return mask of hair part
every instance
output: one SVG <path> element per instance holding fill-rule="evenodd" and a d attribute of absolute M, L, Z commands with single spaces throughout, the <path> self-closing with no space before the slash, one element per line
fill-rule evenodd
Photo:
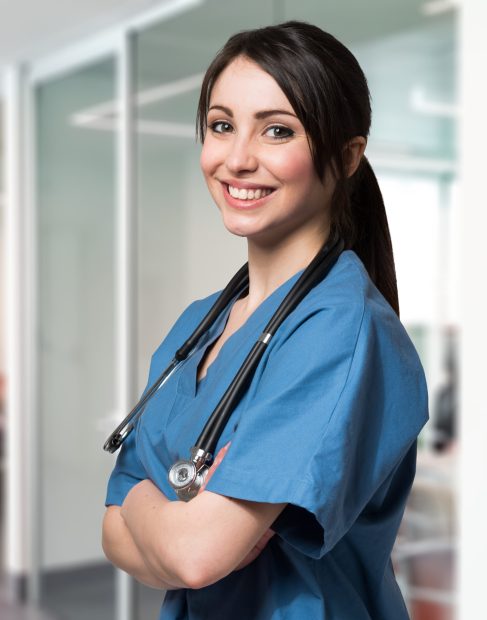
<path fill-rule="evenodd" d="M 330 165 L 336 177 L 336 187 L 332 197 L 330 214 L 332 231 L 344 238 L 345 248 L 355 251 L 362 261 L 374 283 L 399 316 L 399 307 L 397 286 L 391 239 L 383 199 L 375 175 L 365 155 L 353 176 L 348 177 L 346 144 L 355 136 L 368 138 L 371 122 L 370 94 L 366 78 L 354 55 L 332 35 L 309 23 L 297 21 L 289 21 L 284 23 L 236 33 L 222 47 L 208 68 L 203 79 L 196 117 L 197 135 L 202 143 L 207 131 L 207 116 L 212 89 L 221 72 L 236 58 L 243 57 L 254 62 L 273 77 L 289 101 L 306 132 L 316 173 L 324 181 L 326 168 Z"/>

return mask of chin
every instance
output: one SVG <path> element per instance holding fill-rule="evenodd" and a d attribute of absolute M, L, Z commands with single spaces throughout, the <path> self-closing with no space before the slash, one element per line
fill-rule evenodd
<path fill-rule="evenodd" d="M 233 235 L 248 238 L 246 237 L 251 237 L 253 233 L 244 227 L 232 226 L 225 225 L 226 230 Z"/>
<path fill-rule="evenodd" d="M 222 211 L 222 220 L 225 227 L 228 232 L 234 235 L 242 237 L 247 237 L 259 232 L 259 229 L 253 224 L 249 221 L 245 221 L 243 217 L 236 217 L 232 214 L 229 216 Z"/>

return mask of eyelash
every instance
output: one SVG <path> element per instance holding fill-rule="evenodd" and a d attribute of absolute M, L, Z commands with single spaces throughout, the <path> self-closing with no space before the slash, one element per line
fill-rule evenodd
<path fill-rule="evenodd" d="M 266 132 L 272 129 L 278 129 L 285 130 L 288 135 L 284 136 L 272 136 L 274 140 L 279 141 L 286 140 L 294 135 L 294 131 L 286 126 L 282 125 L 274 124 L 276 125 L 269 126 L 266 130 Z M 215 128 L 219 125 L 226 125 L 230 127 L 232 126 L 226 121 L 215 121 L 211 123 L 210 122 L 209 126 L 212 131 L 216 133 L 227 133 L 225 132 L 219 131 Z"/>

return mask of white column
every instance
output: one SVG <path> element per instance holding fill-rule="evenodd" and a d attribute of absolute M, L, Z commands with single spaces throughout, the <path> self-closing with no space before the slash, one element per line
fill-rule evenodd
<path fill-rule="evenodd" d="M 134 119 L 133 106 L 134 93 L 133 74 L 133 34 L 129 31 L 121 33 L 117 67 L 117 92 L 119 119 L 117 138 L 117 260 L 116 268 L 117 278 L 116 318 L 117 322 L 116 357 L 117 363 L 116 400 L 121 419 L 130 411 L 137 399 L 137 357 L 136 353 L 137 333 L 137 219 L 135 195 Z M 116 589 L 116 620 L 135 620 L 136 594 L 135 583 L 127 573 L 117 570 Z"/>
<path fill-rule="evenodd" d="M 460 324 L 461 360 L 460 465 L 458 475 L 460 502 L 460 552 L 458 576 L 459 602 L 459 619 L 487 618 L 486 574 L 487 556 L 487 367 L 487 194 L 486 190 L 487 162 L 487 2 L 483 0 L 464 0 L 460 12 L 460 62 L 459 66 L 461 103 L 460 143 L 462 250 L 462 260 L 460 290 L 462 307 Z"/>
<path fill-rule="evenodd" d="M 5 71 L 5 114 L 4 118 L 5 152 L 5 272 L 6 310 L 4 329 L 6 348 L 6 425 L 5 564 L 7 575 L 19 583 L 28 576 L 27 595 L 32 601 L 38 597 L 38 561 L 36 529 L 39 517 L 36 508 L 37 489 L 33 477 L 37 462 L 35 403 L 35 289 L 34 256 L 35 252 L 34 227 L 28 169 L 29 153 L 27 147 L 29 113 L 24 74 L 22 67 L 12 66 Z"/>

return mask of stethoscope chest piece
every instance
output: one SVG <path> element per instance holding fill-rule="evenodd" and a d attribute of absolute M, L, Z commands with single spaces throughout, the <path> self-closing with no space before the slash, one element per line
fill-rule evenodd
<path fill-rule="evenodd" d="M 169 470 L 168 477 L 171 486 L 175 491 L 179 499 L 186 502 L 192 499 L 197 495 L 205 480 L 209 467 L 208 462 L 212 459 L 212 455 L 194 447 L 191 450 L 191 460 L 184 459 L 176 461 Z"/>

